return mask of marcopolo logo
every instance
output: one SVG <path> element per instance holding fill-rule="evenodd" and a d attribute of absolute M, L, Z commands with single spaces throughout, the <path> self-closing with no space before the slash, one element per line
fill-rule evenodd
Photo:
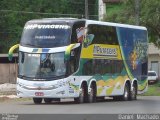
<path fill-rule="evenodd" d="M 93 55 L 96 56 L 104 56 L 117 57 L 117 49 L 115 48 L 110 48 L 102 47 L 98 45 L 94 45 L 93 51 Z"/>

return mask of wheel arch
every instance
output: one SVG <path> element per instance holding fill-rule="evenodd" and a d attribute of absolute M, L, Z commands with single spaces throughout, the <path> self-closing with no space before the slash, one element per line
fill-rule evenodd
<path fill-rule="evenodd" d="M 88 84 L 86 80 L 81 80 L 79 87 L 79 90 L 81 88 L 82 84 L 83 84 L 87 85 L 88 88 L 88 85 Z"/>
<path fill-rule="evenodd" d="M 87 89 L 87 93 L 88 91 L 88 84 L 86 80 L 82 80 L 80 83 L 79 87 L 79 91 L 81 89 L 82 85 L 85 85 Z"/>
<path fill-rule="evenodd" d="M 96 81 L 97 80 L 93 79 L 88 83 L 88 87 L 89 89 L 92 84 L 96 84 L 97 87 Z"/>
<path fill-rule="evenodd" d="M 132 84 L 130 80 L 128 78 L 125 82 L 123 89 L 123 91 L 124 93 L 125 85 L 128 84 L 130 92 L 131 90 L 131 86 Z"/>
<path fill-rule="evenodd" d="M 132 85 L 136 84 L 138 88 L 138 80 L 137 79 L 133 79 L 131 85 L 134 86 Z"/>
<path fill-rule="evenodd" d="M 89 92 L 92 84 L 95 84 L 96 88 L 96 92 L 97 91 L 97 87 L 96 80 L 94 79 L 90 81 L 88 85 L 88 92 Z"/>
<path fill-rule="evenodd" d="M 135 84 L 136 86 L 138 91 L 138 80 L 137 79 L 133 79 L 131 85 L 132 86 L 131 91 L 133 87 Z"/>

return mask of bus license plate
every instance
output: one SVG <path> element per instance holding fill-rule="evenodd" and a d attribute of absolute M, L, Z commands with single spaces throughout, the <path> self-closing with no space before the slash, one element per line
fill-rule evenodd
<path fill-rule="evenodd" d="M 44 93 L 42 92 L 35 92 L 35 96 L 44 96 Z"/>

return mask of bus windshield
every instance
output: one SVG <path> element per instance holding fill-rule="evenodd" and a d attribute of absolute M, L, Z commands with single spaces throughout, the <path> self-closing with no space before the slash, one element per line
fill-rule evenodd
<path fill-rule="evenodd" d="M 65 76 L 66 72 L 66 65 L 64 61 L 64 52 L 56 53 L 48 54 L 50 53 L 33 54 L 21 52 L 19 52 L 19 77 L 22 78 L 31 78 L 32 80 L 41 79 L 45 79 L 49 80 L 49 79 L 53 80 L 59 78 L 63 78 Z"/>
<path fill-rule="evenodd" d="M 29 24 L 29 23 L 25 25 L 24 30 L 22 35 L 20 44 L 23 46 L 30 47 L 50 48 L 54 47 L 58 47 L 65 46 L 69 44 L 69 42 L 71 31 L 71 27 L 69 25 L 63 24 L 42 23 L 34 24 L 36 23 Z"/>

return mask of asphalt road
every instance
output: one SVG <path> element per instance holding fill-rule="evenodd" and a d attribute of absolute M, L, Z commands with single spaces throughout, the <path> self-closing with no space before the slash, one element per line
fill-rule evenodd
<path fill-rule="evenodd" d="M 124 114 L 133 114 L 131 113 L 138 114 L 156 113 L 160 113 L 160 97 L 156 96 L 149 96 L 145 97 L 139 96 L 137 101 L 113 101 L 112 99 L 108 99 L 104 101 L 100 101 L 95 103 L 91 103 L 77 104 L 73 102 L 64 100 L 59 103 L 57 102 L 52 102 L 51 104 L 47 104 L 43 103 L 39 105 L 35 105 L 32 100 L 24 100 L 26 101 L 20 100 L 11 100 L 3 102 L 0 102 L 0 113 L 4 113 L 23 114 Z"/>

